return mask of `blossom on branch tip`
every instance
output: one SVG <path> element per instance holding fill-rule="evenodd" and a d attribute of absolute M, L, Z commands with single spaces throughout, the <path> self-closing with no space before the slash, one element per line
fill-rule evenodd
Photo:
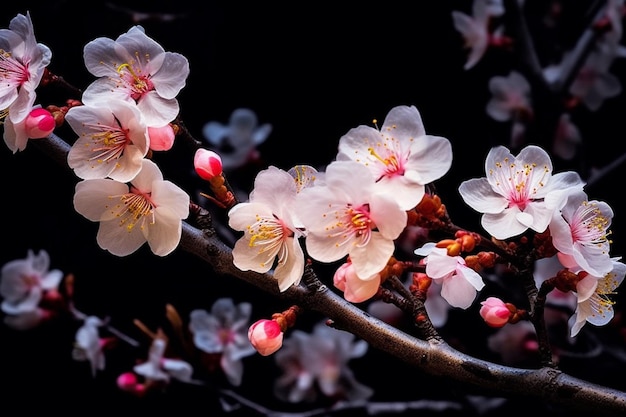
<path fill-rule="evenodd" d="M 116 256 L 125 256 L 134 252 L 147 241 L 154 255 L 166 256 L 178 246 L 182 233 L 182 222 L 189 214 L 189 196 L 181 189 L 169 181 L 163 180 L 163 176 L 157 165 L 150 160 L 143 158 L 141 172 L 128 184 L 110 179 L 87 179 L 80 182 L 75 186 L 74 205 L 76 211 L 91 221 L 100 223 L 97 236 L 98 245 Z"/>
<path fill-rule="evenodd" d="M 451 143 L 445 138 L 426 134 L 420 114 L 415 106 L 396 106 L 389 111 L 380 130 L 364 125 L 353 128 L 340 138 L 337 157 L 337 161 L 356 161 L 367 167 L 376 184 L 378 191 L 394 198 L 403 210 L 409 210 L 415 207 L 424 197 L 426 185 L 442 177 L 450 168 L 452 161 Z"/>
<path fill-rule="evenodd" d="M 51 50 L 46 46 L 36 41 L 32 22 L 29 12 L 25 15 L 19 14 L 10 21 L 9 28 L 0 30 L 0 77 L 2 81 L 0 88 L 0 109 L 6 116 L 5 120 L 9 120 L 13 125 L 23 121 L 32 110 L 36 97 L 36 90 L 43 76 L 45 69 L 51 61 Z M 15 147 L 10 149 L 15 153 L 19 148 Z"/>
<path fill-rule="evenodd" d="M 136 105 L 117 99 L 110 99 L 96 104 L 71 107 L 66 114 L 65 119 L 78 137 L 68 153 L 68 164 L 80 179 L 94 179 L 109 178 L 121 182 L 129 182 L 138 174 L 142 167 L 142 162 L 148 151 L 150 142 L 147 128 Z"/>
<path fill-rule="evenodd" d="M 257 352 L 263 356 L 268 356 L 276 352 L 282 347 L 284 334 L 283 330 L 277 321 L 273 320 L 262 319 L 254 323 L 249 327 L 248 334 L 249 341 Z"/>
<path fill-rule="evenodd" d="M 274 276 L 278 282 L 280 292 L 299 283 L 304 272 L 304 254 L 298 239 L 306 233 L 298 227 L 300 223 L 295 210 L 296 197 L 298 193 L 296 181 L 290 174 L 271 165 L 268 169 L 259 172 L 254 183 L 254 188 L 250 195 L 249 202 L 236 204 L 229 212 L 229 226 L 235 230 L 244 232 L 243 236 L 238 239 L 233 248 L 233 262 L 239 269 L 265 273 L 275 266 Z"/>
<path fill-rule="evenodd" d="M 87 87 L 82 96 L 82 102 L 88 105 L 95 104 L 103 99 L 107 100 L 117 98 L 136 104 L 144 118 L 147 126 L 160 127 L 174 120 L 180 110 L 176 96 L 185 85 L 189 70 L 188 60 L 181 54 L 165 51 L 161 45 L 146 35 L 144 27 L 136 25 L 115 40 L 103 37 L 98 38 L 86 44 L 83 55 L 86 67 L 90 73 L 98 78 Z"/>
<path fill-rule="evenodd" d="M 312 258 L 321 262 L 333 262 L 349 255 L 357 275 L 362 279 L 370 279 L 382 270 L 387 264 L 395 249 L 394 241 L 401 233 L 407 225 L 407 214 L 390 195 L 380 193 L 370 172 L 365 165 L 352 161 L 335 161 L 326 168 L 324 183 L 305 188 L 297 195 L 296 210 L 307 231 L 306 246 L 309 254 Z"/>
<path fill-rule="evenodd" d="M 584 184 L 579 175 L 574 171 L 552 174 L 552 163 L 546 151 L 536 145 L 529 145 L 521 150 L 517 156 L 513 156 L 505 146 L 494 147 L 489 151 L 485 164 L 486 177 L 467 180 L 461 183 L 458 190 L 465 203 L 482 214 L 481 224 L 485 230 L 497 239 L 504 240 L 521 234 L 531 229 L 540 234 L 546 230 L 552 218 L 553 213 L 561 206 L 568 193 L 583 189 Z"/>

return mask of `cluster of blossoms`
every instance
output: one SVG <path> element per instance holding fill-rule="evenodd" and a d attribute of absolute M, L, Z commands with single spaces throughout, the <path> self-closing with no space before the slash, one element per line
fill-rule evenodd
<path fill-rule="evenodd" d="M 470 309 L 486 286 L 482 272 L 497 265 L 515 269 L 521 279 L 534 278 L 536 294 L 529 296 L 530 312 L 493 295 L 485 297 L 478 312 L 489 327 L 499 328 L 532 319 L 534 303 L 556 290 L 573 296 L 574 304 L 569 321 L 569 335 L 574 338 L 586 324 L 606 325 L 614 316 L 611 297 L 626 276 L 626 265 L 611 253 L 610 228 L 614 213 L 606 202 L 588 199 L 582 177 L 574 171 L 555 173 L 549 154 L 538 145 L 526 145 L 515 156 L 507 146 L 494 146 L 485 160 L 485 177 L 464 180 L 458 190 L 464 202 L 482 215 L 480 223 L 488 237 L 455 226 L 431 185 L 445 175 L 452 166 L 452 146 L 448 138 L 427 134 L 417 107 L 402 105 L 390 109 L 380 128 L 360 125 L 339 138 L 337 157 L 322 170 L 302 164 L 285 171 L 273 165 L 259 172 L 246 202 L 237 202 L 225 183 L 224 170 L 235 169 L 258 157 L 254 149 L 270 135 L 271 124 L 258 126 L 256 116 L 248 108 L 233 112 L 229 126 L 207 122 L 203 134 L 216 149 L 225 143 L 236 151 L 228 156 L 199 147 L 193 158 L 195 173 L 209 183 L 221 208 L 228 208 L 228 226 L 239 234 L 232 250 L 233 264 L 242 271 L 271 272 L 280 294 L 301 283 L 307 267 L 315 261 L 326 264 L 341 262 L 333 276 L 333 284 L 350 303 L 391 299 L 384 286 L 389 279 L 410 271 L 408 289 L 403 295 L 413 304 L 416 322 L 443 323 L 441 299 L 451 308 Z M 5 81 L 0 91 L 5 143 L 14 153 L 25 149 L 27 140 L 50 136 L 57 125 L 64 122 L 78 135 L 67 154 L 67 163 L 80 180 L 75 186 L 74 207 L 81 216 L 98 223 L 97 244 L 115 256 L 128 256 L 147 243 L 153 254 L 164 257 L 176 249 L 182 237 L 182 223 L 189 215 L 192 201 L 185 191 L 166 179 L 150 153 L 169 150 L 173 145 L 179 108 L 176 96 L 185 85 L 190 66 L 182 55 L 166 51 L 137 25 L 116 39 L 98 38 L 84 46 L 84 63 L 96 80 L 85 89 L 80 101 L 73 101 L 56 115 L 36 104 L 36 90 L 52 57 L 49 48 L 35 42 L 30 16 L 17 15 L 7 30 L 0 31 L 0 73 Z M 244 358 L 257 352 L 264 356 L 274 354 L 284 373 L 274 386 L 278 396 L 291 402 L 315 399 L 316 393 L 359 400 L 369 398 L 374 391 L 356 381 L 346 363 L 365 354 L 367 343 L 321 324 L 310 334 L 296 330 L 286 339 L 286 330 L 294 325 L 298 306 L 250 324 L 252 304 L 219 298 L 210 311 L 192 310 L 186 332 L 207 363 L 217 360 L 230 385 L 241 385 Z M 100 335 L 103 328 L 110 329 L 106 320 L 79 312 L 57 292 L 63 273 L 49 268 L 46 252 L 4 265 L 0 282 L 1 308 L 10 327 L 29 329 L 63 308 L 82 323 L 76 334 L 74 359 L 88 361 L 93 375 L 105 368 L 105 351 L 112 338 Z M 153 332 L 147 359 L 119 377 L 118 387 L 138 395 L 176 380 L 193 384 L 194 366 L 170 349 L 167 336 L 161 331 Z M 494 78 L 489 86 L 494 96 L 486 112 L 496 120 L 520 124 L 513 139 L 520 138 L 524 123 L 531 117 L 530 84 L 516 71 L 507 77 Z M 507 39 L 491 29 L 491 22 L 505 11 L 498 1 L 474 0 L 473 17 L 455 11 L 454 26 L 463 33 L 472 49 L 466 70 L 477 64 L 490 44 L 505 44 Z M 428 232 L 408 242 L 411 259 L 398 259 L 398 245 L 412 227 L 451 233 L 455 238 L 432 241 Z M 608 30 L 604 52 L 612 59 L 623 54 Z M 552 262 L 545 276 L 538 272 L 542 261 Z M 555 69 L 546 70 L 547 79 L 556 82 Z M 598 107 L 594 94 L 586 103 L 593 109 Z M 559 154 L 566 157 L 571 148 L 559 147 Z M 575 84 L 571 93 L 584 99 Z M 613 12 L 623 5 L 615 2 Z"/>
<path fill-rule="evenodd" d="M 340 139 L 338 156 L 322 173 L 309 166 L 298 166 L 287 172 L 272 166 L 259 173 L 248 202 L 238 204 L 229 211 L 230 226 L 243 233 L 233 249 L 234 263 L 239 269 L 266 272 L 273 268 L 281 292 L 300 282 L 305 262 L 299 239 L 303 238 L 307 256 L 324 263 L 345 260 L 335 273 L 334 284 L 349 302 L 361 302 L 374 298 L 386 276 L 386 270 L 396 251 L 395 244 L 401 234 L 409 225 L 409 213 L 422 213 L 422 200 L 431 198 L 425 191 L 425 186 L 445 174 L 452 162 L 451 146 L 447 139 L 425 134 L 419 112 L 412 106 L 398 106 L 390 111 L 381 129 L 362 126 L 351 130 Z M 563 269 L 545 284 L 562 291 L 576 293 L 578 303 L 570 324 L 571 336 L 575 336 L 584 323 L 605 324 L 613 317 L 612 301 L 607 297 L 624 278 L 623 264 L 610 255 L 609 227 L 614 213 L 606 203 L 588 199 L 580 175 L 573 171 L 554 174 L 550 156 L 540 146 L 528 145 L 516 157 L 504 146 L 492 148 L 485 161 L 486 177 L 466 180 L 459 187 L 460 195 L 469 206 L 482 214 L 481 225 L 495 241 L 514 241 L 532 234 L 547 236 L 543 252 L 534 254 L 536 260 L 555 255 Z M 468 309 L 485 285 L 479 270 L 495 260 L 495 254 L 488 255 L 489 262 L 470 262 L 461 254 L 474 252 L 479 237 L 468 233 L 456 233 L 458 239 L 427 243 L 414 251 L 420 258 L 427 278 L 439 285 L 441 297 L 452 307 Z M 483 303 L 481 314 L 489 325 L 496 327 L 519 321 L 523 316 L 515 307 L 491 297 Z"/>
<path fill-rule="evenodd" d="M 47 66 L 50 62 L 52 54 L 50 49 L 46 46 L 36 42 L 31 19 L 29 14 L 25 15 L 20 14 L 11 20 L 9 28 L 0 30 L 0 77 L 2 81 L 0 89 L 0 118 L 4 127 L 3 139 L 10 150 L 14 153 L 25 149 L 28 139 L 35 139 L 44 138 L 54 130 L 55 122 L 51 113 L 35 104 L 36 100 L 36 89 L 41 81 Z"/>
<path fill-rule="evenodd" d="M 250 325 L 252 306 L 248 301 L 236 304 L 232 298 L 218 298 L 209 310 L 195 309 L 190 312 L 186 330 L 182 327 L 177 335 L 186 335 L 196 350 L 192 353 L 175 351 L 169 347 L 170 336 L 161 330 L 154 332 L 141 328 L 151 339 L 145 360 L 140 360 L 131 370 L 121 373 L 116 380 L 120 389 L 137 396 L 165 388 L 173 380 L 185 383 L 202 383 L 193 376 L 200 373 L 200 368 L 213 372 L 220 369 L 232 386 L 241 386 L 244 370 L 243 360 L 268 345 L 264 339 L 257 348 L 250 341 L 259 341 L 259 335 L 251 338 L 250 333 L 258 331 L 261 324 L 267 328 L 267 323 Z M 105 370 L 107 353 L 121 341 L 138 347 L 139 343 L 110 326 L 107 319 L 85 314 L 74 308 L 72 298 L 73 277 L 65 277 L 59 269 L 50 269 L 50 257 L 44 249 L 37 254 L 29 250 L 26 258 L 13 260 L 3 265 L 0 275 L 0 293 L 5 324 L 17 330 L 29 330 L 68 313 L 71 318 L 81 323 L 76 331 L 72 356 L 74 360 L 88 362 L 93 377 Z M 373 390 L 357 382 L 347 364 L 352 359 L 362 356 L 368 350 L 365 341 L 354 342 L 354 335 L 344 332 L 337 332 L 320 323 L 309 333 L 298 330 L 285 339 L 285 346 L 275 360 L 283 371 L 283 376 L 276 381 L 275 391 L 277 396 L 289 402 L 315 399 L 319 392 L 330 397 L 339 395 L 354 400 L 368 398 Z M 265 322 L 276 324 L 289 315 L 289 311 Z M 284 344 L 280 329 L 280 343 L 276 350 Z M 64 291 L 58 288 L 63 283 Z"/>
<path fill-rule="evenodd" d="M 351 130 L 340 139 L 338 157 L 321 172 L 310 166 L 295 167 L 288 172 L 272 166 L 258 174 L 248 202 L 238 204 L 229 211 L 229 224 L 234 229 L 245 233 L 236 243 L 233 252 L 234 262 L 240 269 L 266 272 L 273 268 L 281 291 L 299 283 L 303 274 L 305 261 L 299 238 L 304 237 L 308 255 L 318 261 L 328 263 L 349 257 L 350 268 L 355 273 L 346 272 L 340 280 L 348 293 L 360 294 L 351 301 L 363 301 L 373 296 L 377 291 L 381 273 L 394 253 L 394 240 L 398 238 L 407 225 L 407 211 L 415 207 L 425 194 L 425 186 L 445 174 L 452 164 L 451 145 L 447 139 L 426 134 L 419 112 L 414 106 L 397 106 L 389 112 L 380 130 L 367 126 L 360 126 Z M 367 282 L 372 282 L 367 291 L 361 290 Z"/>

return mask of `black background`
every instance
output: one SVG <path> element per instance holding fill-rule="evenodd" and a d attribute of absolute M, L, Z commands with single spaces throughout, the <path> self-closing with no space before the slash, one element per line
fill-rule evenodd
<path fill-rule="evenodd" d="M 513 63 L 505 52 L 491 52 L 471 71 L 463 70 L 466 54 L 451 19 L 451 10 L 469 11 L 469 1 L 393 2 L 348 5 L 335 2 L 288 3 L 187 1 L 135 2 L 74 1 L 9 3 L 0 9 L 0 27 L 6 27 L 13 16 L 30 11 L 37 40 L 51 48 L 53 55 L 49 70 L 82 89 L 93 80 L 82 62 L 82 47 L 98 36 L 115 38 L 137 23 L 167 51 L 179 52 L 188 58 L 191 71 L 185 88 L 180 92 L 181 117 L 194 137 L 201 138 L 202 125 L 211 120 L 226 123 L 232 111 L 243 106 L 255 110 L 260 122 L 273 124 L 272 134 L 260 148 L 259 168 L 271 164 L 287 170 L 295 164 L 325 165 L 335 157 L 338 139 L 352 127 L 380 120 L 396 105 L 415 105 L 421 113 L 427 133 L 450 138 L 455 158 L 450 172 L 436 185 L 455 222 L 467 228 L 477 227 L 479 217 L 461 202 L 456 189 L 462 180 L 484 175 L 484 158 L 493 144 L 507 144 L 509 124 L 492 121 L 483 110 L 490 96 L 486 84 L 491 75 L 506 75 Z M 289 307 L 233 278 L 218 276 L 192 256 L 179 250 L 164 258 L 154 257 L 145 246 L 133 255 L 120 259 L 102 251 L 95 242 L 97 227 L 75 212 L 72 205 L 74 174 L 51 161 L 30 143 L 25 150 L 14 155 L 5 147 L 0 150 L 4 220 L 1 263 L 25 257 L 28 249 L 48 251 L 52 267 L 76 275 L 77 307 L 90 315 L 110 316 L 114 325 L 146 343 L 132 321 L 136 317 L 154 329 L 164 322 L 164 305 L 170 302 L 184 317 L 194 308 L 209 309 L 216 297 L 227 296 L 254 303 L 254 319 Z M 173 385 L 167 395 L 135 402 L 115 388 L 113 379 L 145 354 L 125 347 L 107 356 L 107 371 L 93 380 L 86 364 L 71 359 L 71 346 L 76 326 L 52 325 L 26 332 L 0 329 L 0 373 L 5 379 L 4 401 L 20 400 L 18 407 L 34 407 L 71 414 L 101 410 L 126 412 L 154 410 L 209 415 L 222 409 L 203 388 Z M 466 389 L 421 374 L 376 351 L 354 365 L 359 381 L 377 387 L 375 401 L 398 401 L 423 398 L 454 398 Z M 623 96 L 608 100 L 599 113 L 579 112 L 584 148 L 579 161 L 555 161 L 555 171 L 582 166 L 604 166 L 624 152 Z M 606 201 L 614 210 L 614 255 L 623 254 L 623 170 L 622 166 L 587 191 L 591 198 Z M 275 371 L 272 358 L 251 357 L 245 361 L 244 393 L 254 400 L 276 408 L 286 407 L 269 397 L 267 380 Z M 182 182 L 190 177 L 192 155 L 178 144 L 171 152 L 179 158 L 167 168 L 166 178 Z M 567 371 L 609 385 L 623 376 L 623 367 L 606 369 L 601 365 L 592 371 L 577 364 Z M 64 104 L 46 91 L 39 96 L 49 104 Z M 254 175 L 240 177 L 242 188 L 250 185 Z M 377 375 L 385 371 L 390 383 L 380 385 Z M 623 81 L 623 63 L 617 62 L 614 71 Z M 458 329 L 465 338 L 470 330 Z"/>

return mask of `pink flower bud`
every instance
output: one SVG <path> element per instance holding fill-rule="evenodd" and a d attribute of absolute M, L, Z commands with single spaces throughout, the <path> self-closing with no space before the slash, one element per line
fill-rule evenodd
<path fill-rule="evenodd" d="M 150 149 L 154 151 L 166 151 L 172 148 L 174 142 L 175 136 L 174 130 L 170 124 L 168 124 L 162 127 L 148 127 L 148 133 L 150 140 Z"/>
<path fill-rule="evenodd" d="M 51 133 L 52 133 L 56 126 L 54 117 L 49 111 L 43 108 L 34 108 L 24 120 L 24 127 L 28 138 L 34 139 L 45 138 Z"/>
<path fill-rule="evenodd" d="M 139 382 L 137 380 L 137 375 L 131 372 L 125 372 L 117 377 L 117 387 L 123 391 L 134 392 Z"/>
<path fill-rule="evenodd" d="M 251 325 L 248 332 L 248 338 L 255 349 L 263 356 L 267 356 L 272 354 L 282 347 L 283 337 L 283 333 L 279 324 L 273 320 L 262 319 Z"/>
<path fill-rule="evenodd" d="M 221 158 L 217 153 L 201 148 L 196 151 L 194 158 L 194 168 L 198 175 L 203 179 L 209 181 L 222 173 L 222 162 Z"/>
<path fill-rule="evenodd" d="M 509 309 L 503 301 L 495 297 L 489 297 L 481 303 L 482 307 L 480 309 L 479 313 L 487 324 L 492 327 L 501 327 L 508 323 L 511 313 Z"/>

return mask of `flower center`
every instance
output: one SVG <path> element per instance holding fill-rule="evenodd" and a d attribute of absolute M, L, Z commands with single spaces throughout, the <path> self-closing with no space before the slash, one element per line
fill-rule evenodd
<path fill-rule="evenodd" d="M 91 161 L 97 161 L 98 163 L 107 162 L 120 158 L 126 146 L 130 141 L 128 134 L 129 130 L 119 127 L 99 125 L 94 126 L 102 131 L 90 135 L 94 143 L 94 147 L 92 149 L 93 156 L 88 159 Z"/>
<path fill-rule="evenodd" d="M 256 221 L 246 228 L 250 236 L 249 243 L 250 247 L 259 246 L 259 253 L 273 250 L 278 247 L 279 248 L 278 261 L 280 263 L 284 262 L 287 256 L 287 248 L 282 244 L 287 237 L 293 235 L 292 231 L 286 227 L 282 221 L 274 216 L 272 217 L 264 217 L 256 214 Z M 260 266 L 265 266 L 264 261 Z"/>
<path fill-rule="evenodd" d="M 602 214 L 601 210 L 595 204 L 584 201 L 576 211 L 571 222 L 572 230 L 572 236 L 575 242 L 589 243 L 601 246 L 608 242 L 607 236 L 608 236 L 607 230 L 610 224 L 610 220 Z"/>
<path fill-rule="evenodd" d="M 326 228 L 329 232 L 328 237 L 333 238 L 341 237 L 340 241 L 336 243 L 336 246 L 340 246 L 352 240 L 356 246 L 365 246 L 370 240 L 372 230 L 377 227 L 370 217 L 369 205 L 365 204 L 359 207 L 354 207 L 349 204 L 343 210 L 339 210 L 335 213 L 336 223 Z"/>
<path fill-rule="evenodd" d="M 543 171 L 537 173 L 537 165 L 534 163 L 525 163 L 521 170 L 515 162 L 511 162 L 506 157 L 503 162 L 497 162 L 495 165 L 496 169 L 490 169 L 489 174 L 495 178 L 495 184 L 500 190 L 502 195 L 506 197 L 509 203 L 509 207 L 517 207 L 523 212 L 527 205 L 533 200 L 533 196 L 545 185 L 545 179 L 550 171 L 548 166 L 544 166 Z"/>
<path fill-rule="evenodd" d="M 131 92 L 131 97 L 136 101 L 140 99 L 144 94 L 154 89 L 154 86 L 148 75 L 143 75 L 141 68 L 134 68 L 130 63 L 125 63 L 117 66 L 117 72 L 119 73 L 122 80 L 129 88 Z"/>
<path fill-rule="evenodd" d="M 120 203 L 111 208 L 112 212 L 119 218 L 119 226 L 126 228 L 128 232 L 132 232 L 138 223 L 141 229 L 145 227 L 146 221 L 148 221 L 148 225 L 155 224 L 155 215 L 154 210 L 156 206 L 151 200 L 149 194 L 143 193 L 132 186 L 130 192 L 119 196 L 110 196 L 109 198 L 113 199 L 118 198 Z"/>

